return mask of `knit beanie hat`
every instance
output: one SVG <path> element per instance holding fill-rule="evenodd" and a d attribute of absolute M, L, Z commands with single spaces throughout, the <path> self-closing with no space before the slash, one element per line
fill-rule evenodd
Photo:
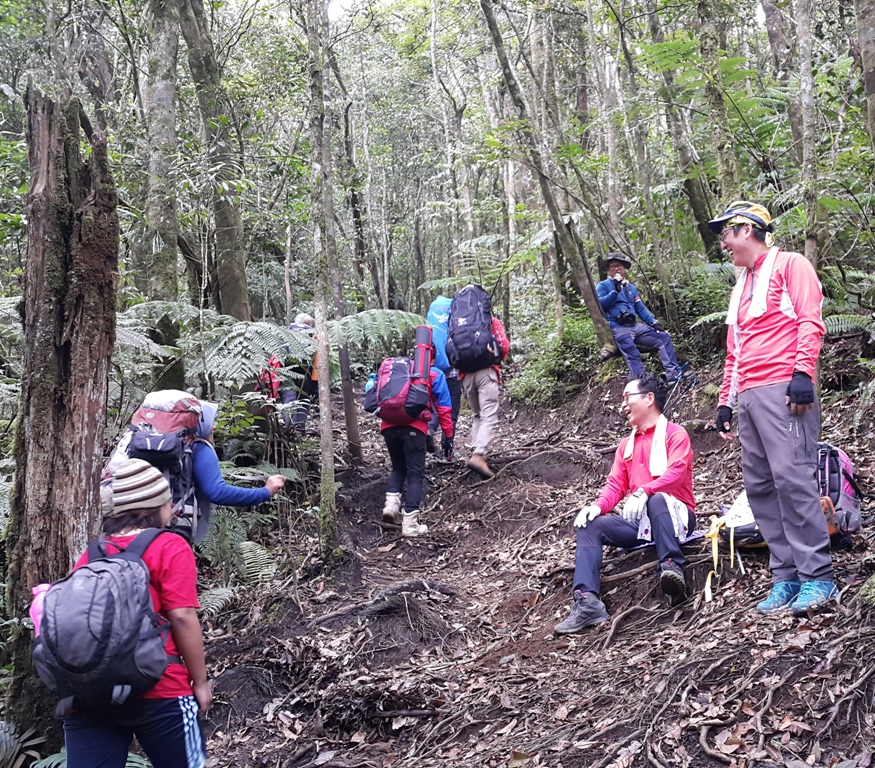
<path fill-rule="evenodd" d="M 144 460 L 138 459 L 129 459 L 118 466 L 113 474 L 111 483 L 112 507 L 103 513 L 107 517 L 114 517 L 128 511 L 158 508 L 171 500 L 171 491 L 168 483 L 160 471 Z"/>

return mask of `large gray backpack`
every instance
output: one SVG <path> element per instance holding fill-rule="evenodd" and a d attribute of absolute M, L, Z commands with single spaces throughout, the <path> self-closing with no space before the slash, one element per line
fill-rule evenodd
<path fill-rule="evenodd" d="M 165 645 L 170 623 L 154 611 L 149 587 L 150 573 L 142 558 L 149 545 L 166 530 L 149 529 L 139 534 L 124 550 L 108 555 L 105 535 L 88 546 L 88 562 L 63 579 L 52 584 L 46 593 L 40 629 L 33 651 L 33 661 L 40 678 L 51 691 L 62 698 L 56 713 L 62 717 L 76 707 L 96 707 L 124 703 L 129 697 L 144 694 L 158 682 L 170 662 L 179 662 L 180 658 L 167 656 Z"/>

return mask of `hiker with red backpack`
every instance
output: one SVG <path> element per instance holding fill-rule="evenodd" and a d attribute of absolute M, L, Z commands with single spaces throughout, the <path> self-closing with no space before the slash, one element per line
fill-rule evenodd
<path fill-rule="evenodd" d="M 451 396 L 443 372 L 433 365 L 434 351 L 431 330 L 428 326 L 418 326 L 413 358 L 387 358 L 381 363 L 374 386 L 366 391 L 364 409 L 381 417 L 380 429 L 389 454 L 391 465 L 382 517 L 384 523 L 400 525 L 402 537 L 416 537 L 427 534 L 428 527 L 420 522 L 420 511 L 425 473 L 426 437 L 432 412 L 436 411 L 449 452 L 453 450 L 454 431 Z M 407 488 L 403 495 L 405 480 Z"/>
<path fill-rule="evenodd" d="M 189 393 L 178 390 L 162 390 L 149 393 L 133 416 L 131 424 L 114 449 L 104 469 L 101 493 L 104 510 L 109 509 L 110 499 L 106 496 L 114 469 L 127 458 L 140 458 L 157 467 L 170 483 L 173 505 L 173 517 L 168 527 L 193 542 L 200 542 L 206 535 L 213 506 L 255 506 L 267 501 L 283 488 L 286 478 L 281 475 L 269 476 L 262 488 L 243 488 L 227 484 L 224 480 L 212 440 L 218 405 L 199 400 Z"/>
<path fill-rule="evenodd" d="M 451 303 L 448 323 L 446 351 L 449 364 L 458 371 L 464 394 L 473 413 L 471 438 L 472 454 L 466 463 L 467 467 L 487 479 L 495 475 L 486 460 L 498 421 L 500 390 L 500 364 L 508 356 L 510 344 L 501 321 L 492 314 L 492 299 L 482 286 L 470 284 L 455 293 Z"/>
<path fill-rule="evenodd" d="M 270 404 L 279 403 L 283 406 L 281 410 L 282 424 L 289 437 L 301 437 L 304 433 L 312 402 L 318 393 L 318 357 L 314 354 L 311 364 L 305 366 L 297 365 L 292 368 L 288 380 L 284 380 L 281 374 L 284 364 L 283 358 L 271 354 L 267 366 L 259 375 L 255 390 L 263 392 Z M 315 350 L 314 318 L 306 313 L 298 313 L 288 329 L 307 336 L 312 340 Z M 268 405 L 268 410 L 272 410 L 272 406 Z"/>
<path fill-rule="evenodd" d="M 131 459 L 117 465 L 110 482 L 111 506 L 104 512 L 103 535 L 78 559 L 70 576 L 52 585 L 45 594 L 33 659 L 41 678 L 53 692 L 63 697 L 57 713 L 63 718 L 68 768 L 124 768 L 134 735 L 155 768 L 203 768 L 206 756 L 205 743 L 197 715 L 210 709 L 213 694 L 207 677 L 201 628 L 198 617 L 197 571 L 193 552 L 182 538 L 165 531 L 172 516 L 170 485 L 159 471 L 143 460 Z"/>
<path fill-rule="evenodd" d="M 610 620 L 608 612 L 600 597 L 600 571 L 604 545 L 631 548 L 653 542 L 658 560 L 657 573 L 661 589 L 672 604 L 686 596 L 686 584 L 683 567 L 686 561 L 680 545 L 695 529 L 695 505 L 692 474 L 693 452 L 689 435 L 682 426 L 668 421 L 663 412 L 667 397 L 666 384 L 661 377 L 645 374 L 626 385 L 623 395 L 623 410 L 632 429 L 632 434 L 619 443 L 607 481 L 595 501 L 582 507 L 573 519 L 577 534 L 573 588 L 574 603 L 568 617 L 553 629 L 558 634 L 571 634 Z M 625 498 L 621 515 L 608 514 Z"/>
<path fill-rule="evenodd" d="M 832 601 L 839 592 L 835 586 L 829 534 L 816 479 L 820 417 L 813 379 L 826 328 L 822 316 L 823 291 L 814 268 L 802 254 L 783 251 L 775 247 L 770 213 L 763 205 L 737 200 L 708 226 L 721 236 L 723 250 L 729 253 L 739 273 L 727 314 L 727 353 L 717 411 L 716 427 L 724 441 L 736 438 L 731 429 L 734 406 L 738 408 L 738 436 L 741 442 L 743 478 L 749 504 L 769 551 L 773 585 L 767 598 L 756 606 L 761 614 L 776 614 L 788 610 L 799 617 Z"/>

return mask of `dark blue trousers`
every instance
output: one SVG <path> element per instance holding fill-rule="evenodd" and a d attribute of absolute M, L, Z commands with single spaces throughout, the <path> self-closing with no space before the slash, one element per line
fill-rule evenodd
<path fill-rule="evenodd" d="M 65 742 L 67 753 L 67 768 L 124 768 L 132 741 L 135 735 L 154 768 L 203 768 L 206 756 L 203 736 L 198 719 L 198 706 L 193 695 L 169 699 L 137 699 L 118 706 L 108 706 L 92 712 L 83 712 L 64 719 Z"/>
<path fill-rule="evenodd" d="M 577 528 L 577 542 L 575 559 L 574 590 L 600 594 L 600 570 L 603 560 L 603 545 L 625 548 L 631 548 L 648 542 L 637 538 L 638 524 L 630 522 L 617 515 L 610 514 L 597 517 L 584 528 Z M 647 508 L 652 528 L 652 539 L 655 545 L 659 563 L 669 558 L 682 567 L 685 561 L 664 496 L 658 493 L 648 499 Z M 690 514 L 690 526 L 694 517 Z"/>
<path fill-rule="evenodd" d="M 675 378 L 678 374 L 678 364 L 676 355 L 670 335 L 664 331 L 658 332 L 646 325 L 640 323 L 630 326 L 621 326 L 611 329 L 618 347 L 624 358 L 631 373 L 637 377 L 645 374 L 640 351 L 636 345 L 636 342 L 648 347 L 656 347 L 665 373 L 668 378 Z"/>

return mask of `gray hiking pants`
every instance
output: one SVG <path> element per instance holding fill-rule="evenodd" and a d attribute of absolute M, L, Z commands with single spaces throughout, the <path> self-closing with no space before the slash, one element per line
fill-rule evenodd
<path fill-rule="evenodd" d="M 770 565 L 774 582 L 796 579 L 803 581 L 834 579 L 828 531 L 820 503 L 815 474 L 817 462 L 817 443 L 820 427 L 819 403 L 802 415 L 793 415 L 785 401 L 787 382 L 745 390 L 738 397 L 738 425 L 742 451 L 742 464 L 744 483 L 751 509 L 770 552 Z"/>
<path fill-rule="evenodd" d="M 499 397 L 499 374 L 494 368 L 490 367 L 471 373 L 466 373 L 462 381 L 462 388 L 473 414 L 471 441 L 473 454 L 487 455 L 490 447 L 498 421 Z"/>

